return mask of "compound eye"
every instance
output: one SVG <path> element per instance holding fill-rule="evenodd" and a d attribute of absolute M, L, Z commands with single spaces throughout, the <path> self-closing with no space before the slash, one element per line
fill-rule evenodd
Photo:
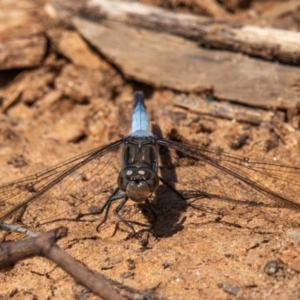
<path fill-rule="evenodd" d="M 138 172 L 138 174 L 144 176 L 146 172 L 142 169 L 139 169 Z"/>
<path fill-rule="evenodd" d="M 133 170 L 130 169 L 126 170 L 125 176 L 126 174 L 127 179 L 130 179 L 133 174 Z"/>
<path fill-rule="evenodd" d="M 153 174 L 151 170 L 145 169 L 139 169 L 138 172 L 139 175 L 144 176 L 142 177 L 146 180 L 148 180 L 152 177 L 152 173 Z"/>

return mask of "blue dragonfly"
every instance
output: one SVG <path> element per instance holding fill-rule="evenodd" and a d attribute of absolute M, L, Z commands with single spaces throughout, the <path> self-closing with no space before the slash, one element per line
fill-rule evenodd
<path fill-rule="evenodd" d="M 135 229 L 130 220 L 126 220 L 122 215 L 122 210 L 129 199 L 139 204 L 145 204 L 150 216 L 151 228 L 154 229 L 157 222 L 157 210 L 153 204 L 155 198 L 166 197 L 170 208 L 176 199 L 181 202 L 199 200 L 209 203 L 216 201 L 235 203 L 252 206 L 265 206 L 289 208 L 295 210 L 300 210 L 300 168 L 281 164 L 271 161 L 261 161 L 192 144 L 178 142 L 165 139 L 151 133 L 143 92 L 135 92 L 134 99 L 131 133 L 124 137 L 107 145 L 82 154 L 28 177 L 0 186 L 0 200 L 2 204 L 0 212 L 0 222 L 8 222 L 20 209 L 25 211 L 22 221 L 27 225 L 38 224 L 55 221 L 58 217 L 67 215 L 67 219 L 78 220 L 92 214 L 105 214 L 97 229 L 107 221 L 111 206 L 116 201 L 115 215 L 135 233 Z M 159 193 L 163 190 L 164 194 Z"/>

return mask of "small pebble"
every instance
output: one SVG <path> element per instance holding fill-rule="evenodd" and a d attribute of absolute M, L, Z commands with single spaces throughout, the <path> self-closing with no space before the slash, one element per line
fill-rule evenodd
<path fill-rule="evenodd" d="M 220 289 L 221 288 L 226 292 L 230 294 L 235 295 L 239 292 L 240 288 L 227 283 L 220 283 L 217 285 Z"/>

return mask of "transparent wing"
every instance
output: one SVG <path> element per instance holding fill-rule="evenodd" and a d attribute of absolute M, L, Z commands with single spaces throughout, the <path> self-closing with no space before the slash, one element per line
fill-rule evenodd
<path fill-rule="evenodd" d="M 201 204 L 207 207 L 218 207 L 218 203 L 228 203 L 263 206 L 263 210 L 267 207 L 287 207 L 300 211 L 300 168 L 282 165 L 274 162 L 258 161 L 232 154 L 217 151 L 192 145 L 157 139 L 157 143 L 163 148 L 168 150 L 161 156 L 160 175 L 170 186 L 177 190 L 188 200 L 201 199 Z M 54 221 L 58 219 L 76 219 L 79 213 L 88 213 L 91 206 L 102 207 L 117 185 L 117 177 L 120 170 L 121 155 L 120 150 L 124 140 L 119 140 L 108 146 L 90 151 L 39 173 L 5 185 L 0 187 L 0 199 L 2 203 L 0 217 L 0 221 L 4 221 L 22 208 L 27 207 L 21 221 L 31 228 L 38 224 Z M 172 211 L 180 211 L 184 202 L 178 198 L 172 189 L 161 184 L 153 200 L 154 207 L 159 217 L 171 227 L 181 218 L 178 212 L 173 220 L 168 215 Z"/>
<path fill-rule="evenodd" d="M 158 140 L 158 144 L 166 147 L 170 149 L 168 162 L 164 167 L 163 156 L 162 157 L 162 172 L 187 198 L 197 197 L 218 199 L 227 202 L 251 205 L 261 205 L 273 207 L 287 207 L 300 211 L 300 168 L 284 165 L 270 161 L 258 161 L 240 156 L 211 149 L 164 140 Z M 172 167 L 176 169 L 176 174 L 172 171 Z"/>
<path fill-rule="evenodd" d="M 30 226 L 45 222 L 50 222 L 55 219 L 76 217 L 80 213 L 87 213 L 90 206 L 102 206 L 115 188 L 117 183 L 117 177 L 120 170 L 120 150 L 123 140 L 119 140 L 107 146 L 87 152 L 36 174 L 4 185 L 0 186 L 0 200 L 1 204 L 0 221 L 4 222 L 12 216 L 18 211 L 25 207 L 27 208 L 22 218 L 23 223 Z"/>

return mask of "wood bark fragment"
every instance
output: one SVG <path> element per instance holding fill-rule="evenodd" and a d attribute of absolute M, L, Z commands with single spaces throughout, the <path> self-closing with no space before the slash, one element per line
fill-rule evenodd
<path fill-rule="evenodd" d="M 300 70 L 294 67 L 286 66 L 263 61 L 224 51 L 211 51 L 200 48 L 194 43 L 172 35 L 133 28 L 124 24 L 115 22 L 106 22 L 101 25 L 78 18 L 74 18 L 73 24 L 82 35 L 110 61 L 119 67 L 126 77 L 159 87 L 166 87 L 174 90 L 187 92 L 211 90 L 216 98 L 243 103 L 250 106 L 269 108 L 283 108 L 295 106 L 299 99 L 299 92 Z"/>
<path fill-rule="evenodd" d="M 35 8 L 33 4 L 27 3 L 27 1 L 23 3 L 15 2 L 8 2 L 3 3 L 1 6 L 0 15 L 1 22 L 0 27 L 0 70 L 37 67 L 41 64 L 45 56 L 47 43 L 46 38 L 43 32 L 44 30 L 35 12 Z"/>
<path fill-rule="evenodd" d="M 199 44 L 219 49 L 229 50 L 248 54 L 252 56 L 257 56 L 269 60 L 278 60 L 285 63 L 300 64 L 300 33 L 271 28 L 264 28 L 256 26 L 239 24 L 226 21 L 214 20 L 210 18 L 181 13 L 175 13 L 159 8 L 135 2 L 131 2 L 111 0 L 83 0 L 74 6 L 72 1 L 67 1 L 63 2 L 54 0 L 53 5 L 62 13 L 74 15 L 76 14 L 88 19 L 99 22 L 105 19 L 113 21 L 123 22 L 138 28 L 144 28 L 177 35 L 198 42 Z"/>
<path fill-rule="evenodd" d="M 72 63 L 76 65 L 81 66 L 92 69 L 108 69 L 108 65 L 99 58 L 99 56 L 92 52 L 88 45 L 86 43 L 76 31 L 66 30 L 62 30 L 62 28 L 48 30 L 47 34 L 53 44 L 60 53 L 69 59 Z"/>
<path fill-rule="evenodd" d="M 237 104 L 228 103 L 224 103 L 217 101 L 213 101 L 204 99 L 199 97 L 195 97 L 189 96 L 182 94 L 174 98 L 173 103 L 177 106 L 182 107 L 196 113 L 211 115 L 221 118 L 224 118 L 234 120 L 241 122 L 246 122 L 251 124 L 258 125 L 263 122 L 271 123 L 274 118 L 280 118 L 282 122 L 284 118 L 284 114 L 279 112 L 275 116 L 275 113 L 271 111 L 267 111 L 260 109 L 242 106 Z"/>

